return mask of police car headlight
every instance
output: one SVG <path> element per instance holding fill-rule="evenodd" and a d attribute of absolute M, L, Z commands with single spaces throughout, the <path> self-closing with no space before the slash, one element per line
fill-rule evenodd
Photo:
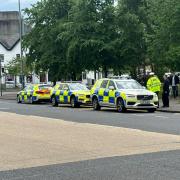
<path fill-rule="evenodd" d="M 158 98 L 157 94 L 154 94 L 154 98 L 157 99 Z"/>
<path fill-rule="evenodd" d="M 136 98 L 136 96 L 132 94 L 127 94 L 126 97 L 131 98 Z"/>

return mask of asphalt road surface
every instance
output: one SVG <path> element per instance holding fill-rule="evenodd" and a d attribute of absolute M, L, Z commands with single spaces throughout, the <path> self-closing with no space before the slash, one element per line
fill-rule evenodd
<path fill-rule="evenodd" d="M 171 134 L 180 135 L 180 114 L 176 113 L 163 113 L 159 112 L 153 113 L 148 113 L 145 111 L 130 111 L 126 113 L 121 114 L 112 109 L 105 108 L 100 111 L 95 111 L 90 107 L 84 107 L 72 109 L 69 105 L 59 105 L 59 107 L 52 107 L 51 104 L 18 104 L 14 101 L 0 101 L 0 111 L 8 112 L 12 112 L 17 114 L 26 115 L 33 115 L 42 117 L 46 117 L 58 119 L 62 119 L 68 121 L 83 123 L 88 123 L 106 125 L 110 126 L 123 127 L 127 128 L 138 129 L 153 132 L 167 133 Z"/>
<path fill-rule="evenodd" d="M 22 169 L 3 171 L 0 170 L 0 180 L 20 180 L 24 179 L 31 180 L 72 180 L 180 180 L 180 149 L 175 150 L 165 151 L 163 150 L 159 152 L 136 154 L 133 155 L 117 156 L 72 162 L 41 166 Z M 120 114 L 114 110 L 105 108 L 100 111 L 94 111 L 89 107 L 84 107 L 76 109 L 73 109 L 68 106 L 63 105 L 58 107 L 53 107 L 49 104 L 36 104 L 32 105 L 28 104 L 18 104 L 14 101 L 0 101 L 0 112 L 14 113 L 18 115 L 22 115 L 44 117 L 55 119 L 61 119 L 70 122 L 84 124 L 103 125 L 111 127 L 117 127 L 133 129 L 148 132 L 163 133 L 163 134 L 179 136 L 180 134 L 180 114 L 172 113 L 162 113 L 158 112 L 154 113 L 148 113 L 144 111 L 130 111 L 126 113 Z"/>

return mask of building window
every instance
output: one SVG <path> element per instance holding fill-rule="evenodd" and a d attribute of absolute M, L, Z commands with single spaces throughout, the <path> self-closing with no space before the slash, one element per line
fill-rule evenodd
<path fill-rule="evenodd" d="M 1 62 L 4 62 L 4 54 L 0 54 L 0 58 Z"/>

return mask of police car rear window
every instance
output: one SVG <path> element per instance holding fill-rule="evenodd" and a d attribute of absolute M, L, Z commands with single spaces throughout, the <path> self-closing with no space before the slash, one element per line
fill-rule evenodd
<path fill-rule="evenodd" d="M 116 81 L 117 88 L 120 89 L 144 89 L 143 86 L 142 86 L 136 81 Z"/>
<path fill-rule="evenodd" d="M 86 86 L 82 84 L 71 84 L 70 87 L 71 90 L 88 90 Z"/>
<path fill-rule="evenodd" d="M 49 85 L 41 85 L 43 86 L 39 86 L 39 90 L 46 90 L 51 88 L 51 86 Z"/>

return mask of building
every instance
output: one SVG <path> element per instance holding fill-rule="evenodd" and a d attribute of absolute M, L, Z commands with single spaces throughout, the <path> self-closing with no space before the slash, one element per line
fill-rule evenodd
<path fill-rule="evenodd" d="M 6 81 L 15 81 L 18 83 L 20 83 L 20 76 L 16 77 L 16 78 L 8 73 L 6 69 L 7 64 L 11 61 L 17 57 L 20 57 L 21 52 L 20 35 L 19 16 L 19 12 L 15 11 L 0 11 L 0 54 L 3 59 L 1 69 L 3 75 L 2 80 L 2 81 L 4 85 Z M 32 77 L 25 78 L 25 82 L 29 81 L 33 83 L 39 83 L 41 78 L 44 82 L 48 81 L 47 78 L 42 78 L 34 73 L 31 73 L 30 76 Z M 30 29 L 26 24 L 22 23 L 22 29 L 23 35 L 27 33 Z M 46 74 L 45 77 L 48 77 Z"/>
<path fill-rule="evenodd" d="M 2 66 L 1 72 L 2 70 L 2 74 L 5 74 L 6 70 L 5 68 L 8 63 L 14 58 L 15 58 L 20 55 L 20 50 L 19 31 L 19 17 L 18 12 L 0 12 L 0 53 L 3 58 L 1 68 Z M 5 75 L 2 79 L 3 83 L 9 78 L 9 79 L 14 80 L 13 77 L 8 76 L 6 80 Z"/>

